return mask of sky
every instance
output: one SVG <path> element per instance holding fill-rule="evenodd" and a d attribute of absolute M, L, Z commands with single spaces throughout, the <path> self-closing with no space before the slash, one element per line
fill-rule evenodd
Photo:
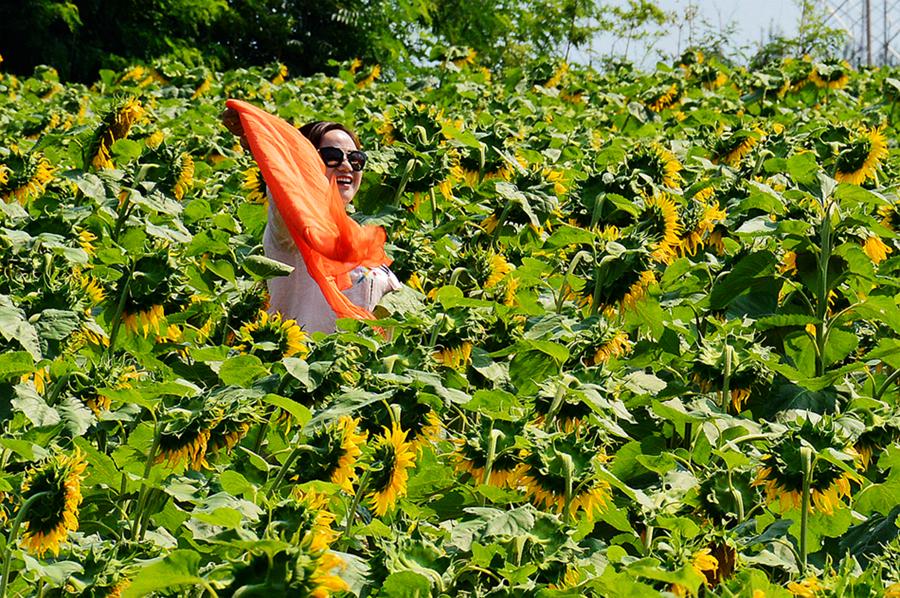
<path fill-rule="evenodd" d="M 640 66 L 651 67 L 659 58 L 658 50 L 671 54 L 678 54 L 688 46 L 692 35 L 696 38 L 707 32 L 720 32 L 733 25 L 734 33 L 730 40 L 733 47 L 756 47 L 769 38 L 770 31 L 789 37 L 796 35 L 800 18 L 800 9 L 797 2 L 790 0 L 657 0 L 656 5 L 663 10 L 675 14 L 675 24 L 669 25 L 664 35 L 649 51 L 644 47 L 637 47 L 633 44 L 628 49 L 628 57 Z M 598 54 L 622 54 L 625 50 L 625 42 L 620 35 L 605 34 L 596 36 L 593 43 L 594 52 Z M 692 25 L 687 17 L 692 7 L 696 13 Z M 573 56 L 577 62 L 584 57 Z"/>

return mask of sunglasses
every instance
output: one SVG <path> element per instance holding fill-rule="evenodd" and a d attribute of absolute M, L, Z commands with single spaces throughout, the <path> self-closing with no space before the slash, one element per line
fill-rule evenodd
<path fill-rule="evenodd" d="M 363 151 L 355 150 L 345 153 L 341 148 L 326 146 L 317 149 L 326 167 L 335 168 L 341 165 L 346 157 L 346 159 L 350 165 L 353 171 L 362 171 L 367 161 L 367 156 Z"/>

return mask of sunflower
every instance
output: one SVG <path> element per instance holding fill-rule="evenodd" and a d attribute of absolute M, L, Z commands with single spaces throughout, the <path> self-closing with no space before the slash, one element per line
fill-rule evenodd
<path fill-rule="evenodd" d="M 719 207 L 719 203 L 714 200 L 714 191 L 712 187 L 705 187 L 691 198 L 688 209 L 683 213 L 684 225 L 677 250 L 682 256 L 687 255 L 694 256 L 699 248 L 703 248 L 708 241 L 712 245 L 711 238 L 718 224 L 724 223 L 727 216 L 726 212 Z"/>
<path fill-rule="evenodd" d="M 191 156 L 186 153 L 182 153 L 177 159 L 174 168 L 177 175 L 173 188 L 173 194 L 176 199 L 180 200 L 184 197 L 185 193 L 194 183 L 194 162 Z"/>
<path fill-rule="evenodd" d="M 839 182 L 861 185 L 868 179 L 874 178 L 882 160 L 888 155 L 887 141 L 882 128 L 862 128 L 856 136 L 850 140 L 837 156 L 835 167 L 835 179 Z"/>
<path fill-rule="evenodd" d="M 634 153 L 628 160 L 629 168 L 650 178 L 654 185 L 675 189 L 679 189 L 682 182 L 680 171 L 684 168 L 674 154 L 660 143 L 655 142 L 648 145 L 641 144 L 636 147 Z"/>
<path fill-rule="evenodd" d="M 160 435 L 158 452 L 154 462 L 159 463 L 165 461 L 170 468 L 175 469 L 182 465 L 194 470 L 199 470 L 203 468 L 209 468 L 206 457 L 210 434 L 210 430 L 201 423 L 200 418 L 195 418 L 180 430 L 169 432 L 164 432 Z"/>
<path fill-rule="evenodd" d="M 452 347 L 444 348 L 438 351 L 433 352 L 432 357 L 439 363 L 447 367 L 460 371 L 466 368 L 471 358 L 471 354 L 473 346 L 470 341 L 462 341 L 459 345 Z"/>
<path fill-rule="evenodd" d="M 22 497 L 24 501 L 39 493 L 46 492 L 50 494 L 31 505 L 24 518 L 25 531 L 22 538 L 22 543 L 25 548 L 40 557 L 48 550 L 58 556 L 60 543 L 65 540 L 69 531 L 76 531 L 78 527 L 78 509 L 82 501 L 81 486 L 82 475 L 87 465 L 83 455 L 76 449 L 72 456 L 59 455 L 42 466 L 28 471 L 22 484 Z"/>
<path fill-rule="evenodd" d="M 524 488 L 526 494 L 537 507 L 550 509 L 562 514 L 568 506 L 570 516 L 581 510 L 582 516 L 592 521 L 611 499 L 611 486 L 604 480 L 597 479 L 595 465 L 607 459 L 605 452 L 596 439 L 576 434 L 550 436 L 537 440 L 518 468 L 515 475 L 518 485 Z M 571 464 L 571 488 L 570 503 L 566 505 L 567 481 L 566 462 Z"/>
<path fill-rule="evenodd" d="M 841 89 L 846 86 L 850 79 L 849 75 L 850 65 L 847 61 L 843 60 L 839 61 L 834 60 L 814 65 L 809 75 L 809 80 L 813 82 L 817 88 L 825 88 L 834 90 Z"/>
<path fill-rule="evenodd" d="M 877 455 L 883 448 L 888 446 L 900 439 L 900 422 L 895 418 L 886 421 L 880 420 L 874 425 L 868 429 L 857 438 L 853 448 L 862 471 L 868 469 L 872 461 L 873 455 Z"/>
<path fill-rule="evenodd" d="M 251 422 L 247 420 L 233 417 L 227 417 L 220 420 L 212 427 L 208 441 L 208 450 L 215 452 L 223 449 L 229 451 L 235 446 L 244 438 L 251 428 Z"/>
<path fill-rule="evenodd" d="M 896 231 L 900 230 L 900 204 L 892 204 L 879 207 L 878 214 L 881 218 L 881 224 L 892 231 L 896 232 Z"/>
<path fill-rule="evenodd" d="M 763 464 L 751 485 L 764 487 L 767 503 L 778 502 L 782 511 L 802 506 L 803 470 L 800 445 L 809 445 L 817 451 L 843 444 L 837 437 L 833 424 L 824 419 L 818 424 L 814 425 L 807 421 L 781 437 L 762 458 Z M 812 508 L 826 514 L 832 514 L 836 506 L 842 504 L 842 498 L 851 496 L 850 482 L 860 482 L 860 477 L 852 472 L 846 471 L 823 459 L 815 459 L 810 484 Z M 852 451 L 852 447 L 840 446 L 846 453 Z"/>
<path fill-rule="evenodd" d="M 362 88 L 366 87 L 370 85 L 377 79 L 381 76 L 381 66 L 377 64 L 373 66 L 370 72 L 363 77 L 359 79 L 356 84 L 358 88 Z"/>
<path fill-rule="evenodd" d="M 124 311 L 122 320 L 127 330 L 135 334 L 139 333 L 146 337 L 151 331 L 158 335 L 163 329 L 165 320 L 165 315 L 163 306 L 158 304 L 150 306 L 145 309 L 139 309 L 132 311 Z"/>
<path fill-rule="evenodd" d="M 83 273 L 78 267 L 72 269 L 72 280 L 77 283 L 89 300 L 92 306 L 100 305 L 105 300 L 105 291 L 102 285 L 93 277 L 88 274 Z"/>
<path fill-rule="evenodd" d="M 659 113 L 666 109 L 671 107 L 677 103 L 679 99 L 680 93 L 679 87 L 675 82 L 667 86 L 653 88 L 649 96 L 645 101 L 645 104 L 651 111 Z"/>
<path fill-rule="evenodd" d="M 96 248 L 92 243 L 98 239 L 94 234 L 87 230 L 82 230 L 78 232 L 78 242 L 82 250 L 90 256 L 95 256 Z"/>
<path fill-rule="evenodd" d="M 429 404 L 418 401 L 418 390 L 414 387 L 403 387 L 394 392 L 390 399 L 390 407 L 385 401 L 373 403 L 362 410 L 361 427 L 367 434 L 374 435 L 391 424 L 394 416 L 391 406 L 399 407 L 399 426 L 408 433 L 407 441 L 419 450 L 440 437 L 443 428 L 439 418 Z"/>
<path fill-rule="evenodd" d="M 593 411 L 591 407 L 585 399 L 584 395 L 567 388 L 561 388 L 557 385 L 551 384 L 543 387 L 535 398 L 533 408 L 534 423 L 542 428 L 555 430 L 559 429 L 572 434 Z M 551 422 L 557 425 L 547 426 L 547 419 L 555 408 L 555 413 Z"/>
<path fill-rule="evenodd" d="M 369 467 L 370 476 L 368 486 L 369 492 L 368 497 L 376 515 L 380 517 L 385 515 L 394 505 L 399 497 L 405 495 L 407 490 L 408 470 L 415 466 L 415 450 L 412 444 L 406 441 L 407 434 L 396 422 L 391 429 L 385 427 L 382 434 L 374 442 L 372 461 Z"/>
<path fill-rule="evenodd" d="M 293 467 L 294 475 L 291 480 L 301 483 L 316 480 L 326 480 L 338 485 L 349 494 L 353 494 L 353 484 L 357 478 L 355 467 L 362 452 L 360 447 L 366 442 L 366 436 L 357 432 L 359 420 L 342 415 L 337 422 L 318 430 L 307 440 L 307 444 L 316 449 L 314 453 L 301 453 Z"/>
<path fill-rule="evenodd" d="M 613 358 L 619 358 L 631 352 L 632 348 L 632 344 L 626 332 L 619 330 L 613 336 L 598 347 L 590 361 L 592 365 L 598 365 L 606 362 Z"/>
<path fill-rule="evenodd" d="M 714 142 L 713 155 L 713 161 L 717 163 L 724 163 L 734 168 L 738 167 L 743 159 L 752 149 L 765 134 L 763 130 L 756 126 L 753 130 L 749 130 L 743 129 L 720 137 Z"/>
<path fill-rule="evenodd" d="M 351 590 L 348 584 L 333 572 L 337 569 L 342 569 L 346 566 L 343 560 L 335 554 L 330 552 L 326 552 L 315 559 L 315 568 L 310 577 L 311 587 L 306 594 L 300 593 L 296 595 L 304 595 L 310 598 L 328 598 L 332 593 L 347 592 Z"/>
<path fill-rule="evenodd" d="M 145 139 L 145 143 L 149 149 L 157 149 L 161 145 L 165 138 L 164 132 L 157 130 L 150 135 Z"/>
<path fill-rule="evenodd" d="M 717 558 L 711 554 L 710 548 L 704 548 L 695 552 L 690 559 L 690 565 L 693 572 L 704 580 L 704 584 L 709 584 L 711 579 L 715 579 L 719 566 L 719 562 Z M 680 597 L 684 597 L 688 595 L 688 591 L 686 587 L 676 583 L 671 586 L 670 591 Z"/>
<path fill-rule="evenodd" d="M 97 169 L 114 167 L 110 155 L 111 148 L 114 142 L 127 137 L 133 124 L 140 120 L 145 115 L 145 109 L 139 100 L 130 96 L 122 99 L 107 113 L 95 133 L 93 142 L 91 146 L 91 164 Z"/>
<path fill-rule="evenodd" d="M 487 483 L 493 486 L 512 488 L 516 485 L 516 471 L 519 464 L 518 450 L 515 444 L 516 436 L 521 434 L 524 428 L 524 422 L 516 422 L 499 420 L 493 421 L 488 418 L 483 418 L 478 426 L 477 430 L 470 431 L 462 437 L 453 439 L 456 448 L 450 458 L 459 473 L 468 473 L 475 484 Z M 484 476 L 492 441 L 494 445 L 494 457 L 491 468 L 490 478 L 486 481 Z"/>
<path fill-rule="evenodd" d="M 637 217 L 636 231 L 647 235 L 653 241 L 651 258 L 659 262 L 668 264 L 673 260 L 681 243 L 679 236 L 681 232 L 681 226 L 675 202 L 667 193 L 659 193 L 645 199 L 643 208 Z"/>
<path fill-rule="evenodd" d="M 893 252 L 892 248 L 884 243 L 879 236 L 872 234 L 874 235 L 868 235 L 862 243 L 863 250 L 873 263 L 877 265 L 886 259 L 888 254 Z"/>
<path fill-rule="evenodd" d="M 786 587 L 791 594 L 800 598 L 815 598 L 819 592 L 825 589 L 815 577 L 808 577 L 797 582 L 789 582 Z"/>
<path fill-rule="evenodd" d="M 267 187 L 261 172 L 258 167 L 251 167 L 243 172 L 243 181 L 240 187 L 248 192 L 247 200 L 252 203 L 267 205 L 268 200 L 267 193 Z"/>
<path fill-rule="evenodd" d="M 21 383 L 31 382 L 34 386 L 37 393 L 43 395 L 47 387 L 51 380 L 50 372 L 48 367 L 36 368 L 33 372 L 23 375 L 19 378 Z"/>
<path fill-rule="evenodd" d="M 0 178 L 0 196 L 7 202 L 14 200 L 23 205 L 42 194 L 53 177 L 53 169 L 49 161 L 43 154 L 34 151 L 24 154 L 14 148 L 6 158 L 1 170 L 4 176 Z"/>
<path fill-rule="evenodd" d="M 286 533 L 286 540 L 312 553 L 317 554 L 327 551 L 339 535 L 332 527 L 336 516 L 326 508 L 330 497 L 314 490 L 303 490 L 299 486 L 294 489 L 289 497 L 274 508 L 272 514 L 273 527 Z"/>
<path fill-rule="evenodd" d="M 763 364 L 768 355 L 768 349 L 754 342 L 752 337 L 740 336 L 731 336 L 728 348 L 731 352 L 731 368 L 729 382 L 729 393 L 732 407 L 736 413 L 740 413 L 755 389 L 758 389 L 772 379 L 772 374 Z M 716 392 L 720 398 L 725 381 L 724 376 L 726 357 L 726 348 L 720 336 L 709 336 L 699 351 L 693 365 L 693 381 L 698 384 L 700 391 L 705 393 Z"/>
<path fill-rule="evenodd" d="M 284 83 L 286 78 L 288 75 L 288 67 L 280 62 L 277 66 L 277 71 L 271 82 L 276 85 L 280 85 Z"/>
<path fill-rule="evenodd" d="M 306 334 L 297 324 L 295 320 L 282 320 L 282 316 L 277 312 L 271 315 L 267 312 L 260 310 L 256 321 L 244 325 L 240 328 L 238 336 L 243 343 L 239 348 L 257 356 L 266 361 L 275 361 L 299 354 L 302 358 L 308 354 L 309 350 L 305 343 Z"/>
<path fill-rule="evenodd" d="M 518 288 L 518 279 L 507 275 L 514 271 L 515 267 L 509 263 L 503 254 L 490 251 L 476 257 L 476 263 L 486 261 L 487 263 L 480 269 L 486 272 L 480 278 L 484 278 L 483 289 L 487 291 L 494 291 L 503 297 L 503 303 L 508 306 L 514 306 L 516 299 L 516 292 Z"/>

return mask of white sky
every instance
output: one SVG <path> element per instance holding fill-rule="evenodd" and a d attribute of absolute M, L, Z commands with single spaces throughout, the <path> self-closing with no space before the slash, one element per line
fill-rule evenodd
<path fill-rule="evenodd" d="M 628 49 L 628 57 L 640 66 L 651 67 L 659 57 L 657 50 L 672 54 L 678 54 L 687 47 L 692 36 L 695 40 L 707 34 L 723 31 L 733 25 L 735 34 L 729 38 L 731 49 L 747 48 L 747 52 L 752 55 L 753 49 L 768 39 L 770 31 L 789 37 L 796 36 L 801 11 L 795 0 L 657 0 L 657 6 L 667 12 L 675 14 L 675 23 L 668 26 L 664 36 L 648 51 L 645 44 L 632 44 Z M 624 53 L 626 44 L 623 35 L 604 34 L 596 37 L 593 43 L 594 53 L 599 55 Z M 697 11 L 692 23 L 687 17 L 692 6 Z M 572 58 L 580 62 L 585 58 L 573 54 Z"/>

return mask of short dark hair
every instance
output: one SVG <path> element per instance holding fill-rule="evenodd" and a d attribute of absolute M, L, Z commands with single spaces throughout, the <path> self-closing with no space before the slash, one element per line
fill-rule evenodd
<path fill-rule="evenodd" d="M 330 121 L 316 121 L 304 125 L 298 130 L 318 149 L 325 134 L 333 130 L 339 130 L 348 134 L 353 141 L 357 149 L 361 149 L 361 145 L 356 135 L 348 128 L 342 124 Z"/>

